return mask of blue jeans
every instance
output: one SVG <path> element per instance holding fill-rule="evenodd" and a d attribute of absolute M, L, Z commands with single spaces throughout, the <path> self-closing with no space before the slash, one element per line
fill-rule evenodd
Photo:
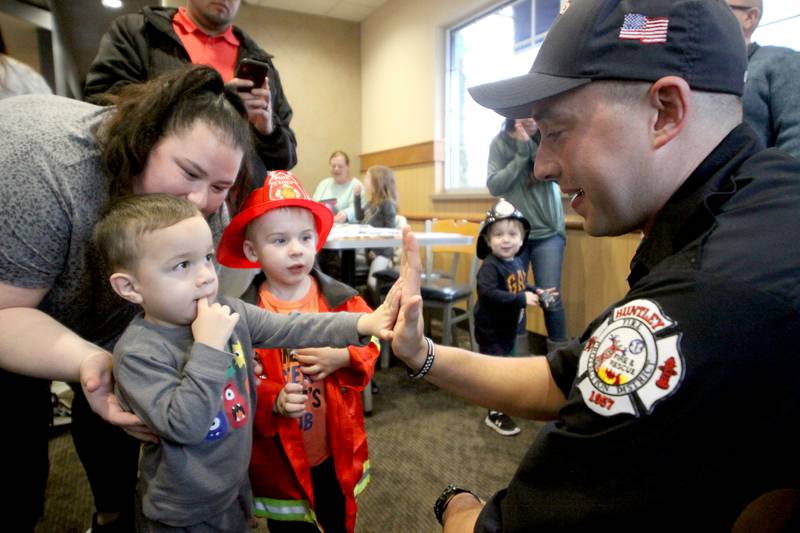
<path fill-rule="evenodd" d="M 527 258 L 523 257 L 526 263 L 529 261 L 533 271 L 534 283 L 537 288 L 546 289 L 553 287 L 560 293 L 561 289 L 561 273 L 566 242 L 565 238 L 560 233 L 544 239 L 529 239 L 525 253 Z M 543 308 L 546 328 L 550 341 L 562 341 L 567 340 L 565 314 L 560 295 L 547 309 Z"/>

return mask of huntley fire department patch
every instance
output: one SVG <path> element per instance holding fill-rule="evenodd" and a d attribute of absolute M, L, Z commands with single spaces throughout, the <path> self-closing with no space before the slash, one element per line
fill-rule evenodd
<path fill-rule="evenodd" d="M 596 330 L 585 344 L 579 360 L 578 371 L 578 388 L 587 406 L 599 415 L 610 416 L 627 413 L 638 417 L 652 412 L 654 405 L 674 392 L 683 380 L 684 364 L 679 345 L 680 335 L 673 327 L 677 324 L 664 314 L 655 301 L 639 299 L 618 306 Z"/>

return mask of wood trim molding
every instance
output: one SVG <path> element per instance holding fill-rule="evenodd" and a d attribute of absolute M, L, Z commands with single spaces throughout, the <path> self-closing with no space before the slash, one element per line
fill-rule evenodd
<path fill-rule="evenodd" d="M 421 222 L 431 218 L 466 220 L 474 222 L 482 222 L 485 217 L 485 213 L 464 212 L 407 212 L 402 213 L 409 221 Z M 577 215 L 568 214 L 564 216 L 566 229 L 583 230 L 583 221 L 581 217 Z"/>
<path fill-rule="evenodd" d="M 478 192 L 444 192 L 431 195 L 431 200 L 434 202 L 444 202 L 467 201 L 485 201 L 492 202 L 496 199 L 487 191 L 480 191 Z"/>
<path fill-rule="evenodd" d="M 444 163 L 444 141 L 431 141 L 375 152 L 360 154 L 360 168 L 365 172 L 370 166 L 377 165 L 384 165 L 393 168 L 422 164 Z"/>
<path fill-rule="evenodd" d="M 438 212 L 434 213 L 430 212 L 412 212 L 410 213 L 401 213 L 410 221 L 414 221 L 421 222 L 432 218 L 445 219 L 466 220 L 472 222 L 482 222 L 486 214 L 462 212 Z"/>

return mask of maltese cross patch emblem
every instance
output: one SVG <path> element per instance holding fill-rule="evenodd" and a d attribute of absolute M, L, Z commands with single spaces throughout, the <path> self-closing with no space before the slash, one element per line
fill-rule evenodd
<path fill-rule="evenodd" d="M 651 413 L 655 404 L 674 393 L 682 381 L 684 374 L 684 363 L 679 347 L 680 333 L 673 328 L 678 324 L 664 314 L 656 302 L 644 298 L 625 303 L 613 309 L 607 319 L 597 327 L 585 344 L 579 360 L 578 371 L 578 387 L 585 403 L 593 411 L 604 416 L 612 416 L 625 413 L 639 417 Z"/>

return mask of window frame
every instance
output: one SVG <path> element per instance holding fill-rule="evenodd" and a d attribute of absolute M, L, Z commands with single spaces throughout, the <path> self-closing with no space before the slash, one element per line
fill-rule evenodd
<path fill-rule="evenodd" d="M 526 40 L 528 47 L 535 47 L 541 44 L 547 32 L 536 34 L 535 4 L 538 0 L 500 0 L 475 13 L 456 22 L 445 29 L 445 69 L 444 92 L 444 157 L 441 190 L 435 195 L 441 197 L 455 195 L 466 197 L 484 197 L 490 195 L 485 183 L 478 186 L 452 186 L 460 169 L 460 162 L 457 155 L 460 146 L 458 142 L 461 125 L 455 127 L 453 118 L 454 96 L 454 75 L 453 46 L 456 33 L 485 17 L 501 10 L 526 1 L 531 3 L 531 37 Z M 492 137 L 500 131 L 502 117 L 498 116 L 497 130 L 493 132 Z M 467 93 L 466 98 L 470 98 Z"/>

